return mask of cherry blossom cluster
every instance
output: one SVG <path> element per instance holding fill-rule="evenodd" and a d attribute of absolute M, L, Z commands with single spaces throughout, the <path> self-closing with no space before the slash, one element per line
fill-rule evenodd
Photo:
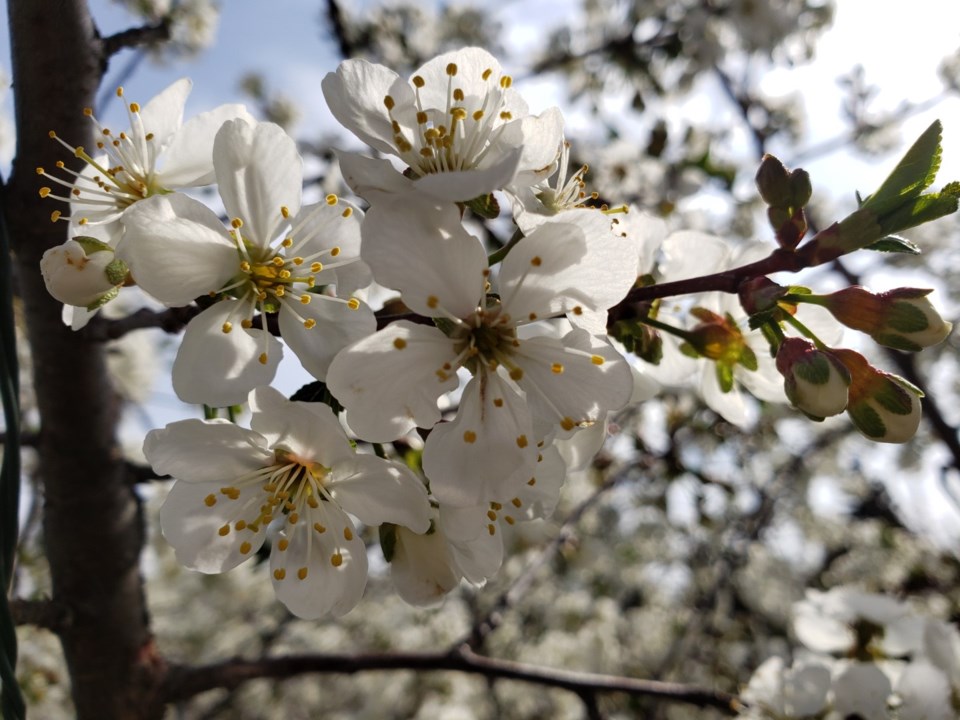
<path fill-rule="evenodd" d="M 792 632 L 802 646 L 794 652 L 792 663 L 776 656 L 768 659 L 757 669 L 741 697 L 750 706 L 740 717 L 756 719 L 798 720 L 802 718 L 862 718 L 866 720 L 950 720 L 960 711 L 956 698 L 960 696 L 960 636 L 955 626 L 892 598 L 844 586 L 827 591 L 807 590 L 807 597 L 792 606 Z"/>
<path fill-rule="evenodd" d="M 176 479 L 160 515 L 163 532 L 186 567 L 220 573 L 268 549 L 276 596 L 297 616 L 343 615 L 358 603 L 368 577 L 364 528 L 376 528 L 399 595 L 415 604 L 433 604 L 461 582 L 485 583 L 502 565 L 504 527 L 550 515 L 568 471 L 583 468 L 603 443 L 607 416 L 652 395 L 658 387 L 697 381 L 706 402 L 730 422 L 748 424 L 751 405 L 738 386 L 764 401 L 791 402 L 816 420 L 846 410 L 860 430 L 874 439 L 901 442 L 914 435 L 919 419 L 919 392 L 900 378 L 881 372 L 852 350 L 830 349 L 844 323 L 896 348 L 913 350 L 942 340 L 950 330 L 921 290 L 903 289 L 877 295 L 857 287 L 820 297 L 803 288 L 777 285 L 760 272 L 732 292 L 634 302 L 637 291 L 740 268 L 771 253 L 766 243 L 735 247 L 702 233 L 675 231 L 637 209 L 604 204 L 585 188 L 585 167 L 573 169 L 561 114 L 556 108 L 534 115 L 490 53 L 474 47 L 436 57 L 407 78 L 365 60 L 348 60 L 323 80 L 322 91 L 333 115 L 376 153 L 339 152 L 340 171 L 361 205 L 330 194 L 314 204 L 303 201 L 303 162 L 295 142 L 278 125 L 256 121 L 242 106 L 226 105 L 182 122 L 189 80 L 176 82 L 143 107 L 118 92 L 128 112 L 129 129 L 118 133 L 97 122 L 94 152 L 52 136 L 85 164 L 83 171 L 38 168 L 42 196 L 64 201 L 51 219 L 69 223 L 71 240 L 45 254 L 40 267 L 52 295 L 65 304 L 64 322 L 81 329 L 101 307 L 132 285 L 167 307 L 195 307 L 172 366 L 173 387 L 182 401 L 218 408 L 250 404 L 249 429 L 208 411 L 208 419 L 178 421 L 148 434 L 143 451 L 156 472 Z M 810 193 L 805 177 L 765 163 L 758 181 L 782 252 L 792 252 L 806 232 L 802 209 Z M 285 347 L 318 382 L 319 391 L 289 399 L 270 387 Z M 819 254 L 865 235 L 861 222 L 811 241 Z M 513 223 L 514 237 L 496 248 L 479 236 L 480 220 Z M 187 191 L 214 182 L 220 195 L 216 211 Z M 397 459 L 385 447 L 414 449 Z M 369 306 L 383 288 L 391 300 Z"/>

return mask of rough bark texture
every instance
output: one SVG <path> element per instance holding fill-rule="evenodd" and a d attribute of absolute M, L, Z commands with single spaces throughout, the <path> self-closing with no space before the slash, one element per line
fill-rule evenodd
<path fill-rule="evenodd" d="M 37 166 L 53 169 L 57 160 L 72 161 L 62 147 L 47 136 L 51 129 L 72 143 L 89 145 L 90 124 L 82 109 L 92 105 L 105 63 L 101 43 L 84 0 L 8 0 L 18 141 L 17 156 L 3 203 L 16 256 L 16 271 L 32 353 L 34 381 L 41 419 L 38 453 L 45 497 L 44 536 L 52 577 L 53 600 L 67 609 L 72 622 L 59 633 L 71 677 L 77 718 L 95 720 L 159 717 L 163 710 L 153 699 L 163 669 L 150 635 L 138 563 L 143 531 L 137 498 L 125 480 L 124 462 L 115 441 L 119 407 L 107 378 L 103 346 L 67 329 L 60 320 L 61 306 L 46 293 L 37 263 L 45 249 L 65 241 L 67 224 L 50 222 L 50 211 L 67 207 L 38 198 Z"/>

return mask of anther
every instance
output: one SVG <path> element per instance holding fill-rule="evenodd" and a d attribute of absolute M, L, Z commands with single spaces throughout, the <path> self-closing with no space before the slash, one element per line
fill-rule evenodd
<path fill-rule="evenodd" d="M 224 536 L 228 535 L 230 531 L 230 527 L 229 524 L 227 524 L 219 528 L 218 533 L 220 536 Z"/>
<path fill-rule="evenodd" d="M 396 338 L 393 342 L 394 347 L 399 350 L 404 349 L 407 345 L 407 341 L 402 338 Z"/>
<path fill-rule="evenodd" d="M 213 494 L 209 494 L 204 498 L 204 502 L 206 506 L 211 507 L 215 505 L 217 501 L 217 497 Z"/>
<path fill-rule="evenodd" d="M 274 578 L 279 581 L 283 580 L 286 576 L 285 569 L 281 568 L 274 571 Z"/>
<path fill-rule="evenodd" d="M 525 435 L 521 435 L 516 438 L 516 443 L 519 448 L 524 448 L 528 445 L 528 441 Z"/>
<path fill-rule="evenodd" d="M 286 538 L 281 538 L 278 542 L 278 551 L 286 551 L 289 545 L 289 540 Z"/>
<path fill-rule="evenodd" d="M 258 360 L 262 365 L 266 365 L 268 361 L 268 354 L 266 352 L 259 354 Z"/>
<path fill-rule="evenodd" d="M 331 564 L 335 567 L 340 567 L 343 562 L 343 557 L 341 553 L 337 552 L 331 556 Z"/>
<path fill-rule="evenodd" d="M 360 301 L 356 298 L 350 298 L 347 302 L 347 306 L 352 310 L 357 310 L 360 306 Z"/>
<path fill-rule="evenodd" d="M 451 77 L 456 75 L 458 70 L 456 63 L 449 63 L 446 67 L 446 74 Z"/>
<path fill-rule="evenodd" d="M 463 433 L 463 439 L 467 444 L 472 444 L 476 441 L 477 437 L 476 433 L 472 431 L 468 430 Z"/>
<path fill-rule="evenodd" d="M 245 541 L 241 543 L 239 550 L 241 554 L 247 554 L 251 551 L 252 547 L 251 543 Z"/>
<path fill-rule="evenodd" d="M 605 363 L 605 359 L 601 356 L 597 355 L 591 355 L 591 362 L 595 365 L 602 365 Z"/>
<path fill-rule="evenodd" d="M 345 527 L 343 531 L 343 535 L 346 541 L 352 541 L 353 537 L 353 532 L 349 527 Z"/>
<path fill-rule="evenodd" d="M 300 580 L 305 580 L 308 574 L 308 568 L 306 567 L 301 567 L 298 571 L 297 575 Z"/>

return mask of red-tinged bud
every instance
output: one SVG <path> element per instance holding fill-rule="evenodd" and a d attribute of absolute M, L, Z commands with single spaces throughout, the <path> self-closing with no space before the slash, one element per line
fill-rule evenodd
<path fill-rule="evenodd" d="M 787 208 L 791 206 L 792 192 L 789 172 L 779 159 L 767 153 L 762 159 L 755 178 L 758 190 L 764 202 L 769 206 L 776 208 Z"/>
<path fill-rule="evenodd" d="M 927 297 L 933 291 L 928 289 L 900 288 L 882 293 L 873 293 L 859 286 L 853 286 L 819 298 L 817 302 L 825 307 L 842 323 L 848 327 L 867 333 L 879 344 L 905 351 L 918 351 L 925 347 L 939 343 L 947 337 L 952 328 L 952 324 L 943 320 Z"/>
<path fill-rule="evenodd" d="M 831 352 L 819 350 L 811 341 L 799 338 L 786 338 L 781 344 L 776 357 L 776 368 L 785 378 L 785 393 L 792 404 L 813 419 L 820 420 L 840 413 L 847 409 L 848 399 L 848 388 L 851 382 L 850 372 Z"/>
<path fill-rule="evenodd" d="M 851 378 L 848 394 L 847 412 L 854 424 L 863 435 L 878 442 L 901 443 L 910 440 L 916 433 L 921 417 L 920 399 L 923 395 L 922 391 L 898 376 L 881 371 L 874 367 L 859 353 L 845 348 L 830 351 L 849 371 Z"/>

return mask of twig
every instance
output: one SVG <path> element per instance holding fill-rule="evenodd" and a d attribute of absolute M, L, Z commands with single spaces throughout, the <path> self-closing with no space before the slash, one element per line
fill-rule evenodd
<path fill-rule="evenodd" d="M 102 39 L 103 54 L 108 58 L 124 49 L 133 48 L 169 40 L 171 36 L 171 18 L 167 14 L 156 23 L 128 29 Z"/>
<path fill-rule="evenodd" d="M 169 308 L 158 311 L 146 308 L 142 308 L 127 316 L 115 319 L 108 319 L 101 317 L 96 317 L 81 331 L 87 339 L 95 341 L 107 341 L 117 339 L 134 330 L 149 328 L 159 328 L 170 334 L 178 333 L 197 315 L 201 312 L 201 308 L 192 305 L 187 307 Z"/>
<path fill-rule="evenodd" d="M 53 600 L 34 600 L 14 599 L 9 602 L 11 614 L 16 625 L 31 625 L 52 631 L 57 632 L 71 622 L 71 613 L 67 607 Z"/>
<path fill-rule="evenodd" d="M 459 672 L 493 678 L 514 680 L 571 691 L 582 697 L 595 693 L 620 692 L 633 696 L 658 698 L 668 701 L 718 709 L 733 716 L 745 706 L 735 695 L 698 686 L 573 671 L 536 666 L 478 655 L 464 645 L 452 652 L 417 652 L 355 655 L 337 654 L 293 655 L 252 660 L 236 658 L 212 665 L 194 667 L 172 666 L 162 690 L 162 696 L 166 702 L 181 701 L 200 693 L 219 688 L 233 689 L 249 680 L 267 678 L 284 679 L 308 673 L 345 674 L 374 671 L 398 671 L 402 670 Z"/>

